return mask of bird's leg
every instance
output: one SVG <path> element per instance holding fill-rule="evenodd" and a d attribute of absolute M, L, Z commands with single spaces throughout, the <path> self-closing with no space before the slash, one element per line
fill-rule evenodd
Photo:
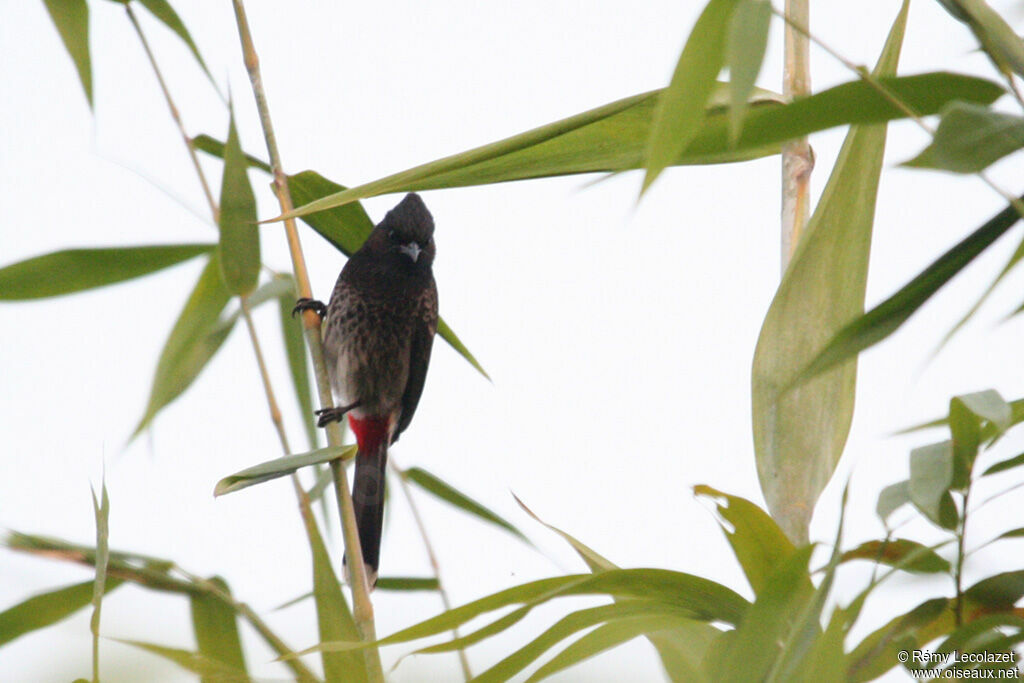
<path fill-rule="evenodd" d="M 298 299 L 295 306 L 292 311 L 293 318 L 298 313 L 307 310 L 313 310 L 322 319 L 326 318 L 327 308 L 324 303 L 318 300 L 303 297 Z"/>
<path fill-rule="evenodd" d="M 330 422 L 341 421 L 345 414 L 352 409 L 359 406 L 361 402 L 357 401 L 349 405 L 327 408 L 315 411 L 318 418 L 317 426 L 322 428 L 327 426 Z"/>

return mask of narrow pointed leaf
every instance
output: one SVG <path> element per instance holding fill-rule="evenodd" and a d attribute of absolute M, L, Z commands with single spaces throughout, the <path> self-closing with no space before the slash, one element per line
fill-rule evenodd
<path fill-rule="evenodd" d="M 849 682 L 858 683 L 874 680 L 897 665 L 900 649 L 914 650 L 922 647 L 946 631 L 953 623 L 953 614 L 948 598 L 936 598 L 923 602 L 906 614 L 898 616 L 866 637 L 846 657 L 846 669 Z M 906 647 L 909 639 L 910 647 Z"/>
<path fill-rule="evenodd" d="M 107 571 L 109 559 L 109 499 L 104 479 L 101 488 L 101 501 L 97 501 L 95 491 L 91 490 L 96 526 L 96 548 L 95 573 L 92 602 L 93 612 L 90 621 L 90 630 L 92 634 L 92 649 L 93 681 L 99 682 L 99 638 L 102 603 L 107 582 Z"/>
<path fill-rule="evenodd" d="M 509 680 L 543 655 L 554 646 L 582 630 L 606 623 L 613 623 L 626 619 L 635 619 L 639 617 L 676 617 L 678 622 L 691 622 L 685 616 L 679 615 L 654 603 L 641 600 L 632 600 L 575 611 L 564 617 L 531 641 L 474 678 L 474 683 L 502 683 Z M 707 628 L 713 627 L 701 624 Z"/>
<path fill-rule="evenodd" d="M 179 244 L 130 247 L 119 247 L 64 250 L 43 255 L 0 268 L 0 300 L 25 300 L 69 294 L 133 279 L 171 266 L 211 251 L 217 245 L 209 244 Z"/>
<path fill-rule="evenodd" d="M 506 530 L 529 544 L 529 540 L 513 525 L 492 511 L 452 487 L 432 474 L 420 468 L 414 467 L 405 471 L 405 477 L 426 491 L 460 509 L 482 520 Z"/>
<path fill-rule="evenodd" d="M 873 220 L 886 138 L 885 126 L 851 128 L 818 204 L 811 216 L 766 316 L 755 351 L 752 374 L 753 424 L 758 475 L 770 512 L 792 541 L 805 542 L 811 514 L 843 451 L 852 419 L 857 367 L 852 363 L 787 392 L 790 382 L 841 327 L 863 311 Z M 876 76 L 895 72 L 905 27 L 907 8 L 905 4 L 895 21 L 875 71 Z"/>
<path fill-rule="evenodd" d="M 974 34 L 984 50 L 1000 70 L 1024 76 L 1024 43 L 1009 24 L 983 0 L 938 0 L 954 16 L 966 24 Z"/>
<path fill-rule="evenodd" d="M 983 472 L 983 476 L 994 474 L 1018 467 L 1024 464 L 1024 452 L 1018 455 L 998 462 L 989 467 Z"/>
<path fill-rule="evenodd" d="M 236 613 L 232 607 L 209 593 L 197 593 L 190 596 L 191 617 L 199 654 L 206 659 L 219 662 L 242 674 L 246 673 L 246 666 L 238 629 Z M 230 590 L 226 582 L 220 577 L 213 577 L 208 580 L 226 594 L 230 595 Z M 202 683 L 213 683 L 219 679 L 205 674 Z"/>
<path fill-rule="evenodd" d="M 170 4 L 165 0 L 139 0 L 141 4 L 170 29 L 183 41 L 191 52 L 202 69 L 217 90 L 217 85 L 184 23 Z"/>
<path fill-rule="evenodd" d="M 618 172 L 643 167 L 644 151 L 659 90 L 624 99 L 491 144 L 439 159 L 356 187 L 325 196 L 266 222 L 307 215 L 369 197 L 395 192 L 458 187 L 591 172 Z M 728 84 L 719 84 L 698 134 L 672 165 L 723 163 L 746 160 L 778 153 L 784 141 L 842 125 L 880 123 L 905 117 L 905 113 L 871 86 L 858 79 L 784 105 L 779 96 L 762 91 L 752 99 L 740 138 L 731 144 L 728 129 Z M 999 85 L 984 79 L 943 72 L 937 72 L 905 77 L 879 77 L 886 90 L 920 115 L 934 114 L 954 99 L 989 105 L 1005 92 Z"/>
<path fill-rule="evenodd" d="M 927 547 L 909 539 L 888 539 L 865 542 L 841 555 L 841 563 L 857 559 L 862 559 L 891 566 L 897 566 L 909 572 L 926 573 L 943 573 L 951 571 L 949 562 Z"/>
<path fill-rule="evenodd" d="M 289 275 L 275 278 L 288 286 L 277 299 L 285 351 L 294 392 L 296 397 L 299 411 L 306 433 L 310 449 L 315 450 L 318 446 L 319 442 L 315 419 L 306 347 L 301 322 L 292 313 L 296 299 L 294 279 Z"/>
<path fill-rule="evenodd" d="M 89 42 L 89 12 L 86 0 L 44 0 L 45 5 L 75 66 L 90 107 L 93 108 L 93 96 L 91 62 Z"/>
<path fill-rule="evenodd" d="M 842 327 L 799 373 L 796 381 L 804 382 L 854 357 L 862 351 L 885 339 L 894 332 L 936 292 L 1021 219 L 1017 209 L 1011 204 L 946 252 L 897 292 L 866 313 L 852 320 Z M 1024 201 L 1024 195 L 1018 200 Z"/>
<path fill-rule="evenodd" d="M 46 627 L 58 622 L 91 604 L 94 593 L 94 580 L 84 582 L 39 594 L 27 599 L 20 603 L 0 612 L 0 646 L 21 636 Z M 104 593 L 109 593 L 124 582 L 119 579 L 107 578 L 104 587 Z"/>
<path fill-rule="evenodd" d="M 119 642 L 145 651 L 160 657 L 175 664 L 186 671 L 200 675 L 203 681 L 213 680 L 228 683 L 245 681 L 249 680 L 248 676 L 242 671 L 237 670 L 215 659 L 211 659 L 200 653 L 178 648 L 169 647 L 141 641 L 118 639 L 114 639 Z"/>
<path fill-rule="evenodd" d="M 218 319 L 231 296 L 222 284 L 219 261 L 215 252 L 210 258 L 171 332 L 160 355 L 146 409 L 132 436 L 132 439 L 146 428 L 159 411 L 187 389 L 226 339 L 231 330 L 230 326 L 217 327 Z"/>
<path fill-rule="evenodd" d="M 705 485 L 699 485 L 693 488 L 695 495 L 708 497 L 716 503 L 717 511 L 724 522 L 721 526 L 755 594 L 760 594 L 765 587 L 768 578 L 781 562 L 785 561 L 796 549 L 772 518 L 760 508 L 744 498 L 727 494 Z"/>
<path fill-rule="evenodd" d="M 225 286 L 234 294 L 245 296 L 256 287 L 260 265 L 260 246 L 255 199 L 248 177 L 248 164 L 242 151 L 232 111 L 230 115 L 229 131 L 225 151 L 220 200 L 219 224 L 220 230 L 219 254 Z"/>
<path fill-rule="evenodd" d="M 678 646 L 679 656 L 674 667 L 669 671 L 672 681 L 691 681 L 695 683 L 709 682 L 701 667 L 701 660 L 713 641 L 721 635 L 721 631 L 701 622 L 683 621 L 674 616 L 653 615 L 621 619 L 601 626 L 574 642 L 542 666 L 527 679 L 527 683 L 540 681 L 558 672 L 644 634 L 649 638 L 659 637 L 669 639 Z"/>
<path fill-rule="evenodd" d="M 593 573 L 606 570 L 620 568 L 607 559 L 569 534 L 543 521 L 513 493 L 513 497 L 522 509 L 534 519 L 566 540 L 581 557 Z"/>
<path fill-rule="evenodd" d="M 995 111 L 990 108 L 963 102 L 954 102 L 943 109 L 939 126 L 931 143 L 917 156 L 902 165 L 910 167 L 938 169 L 960 173 L 977 173 L 1024 146 L 1024 117 Z"/>
<path fill-rule="evenodd" d="M 339 458 L 344 459 L 354 457 L 357 446 L 330 446 L 302 454 L 286 456 L 259 464 L 223 478 L 216 484 L 214 495 L 218 496 L 233 492 L 261 483 L 291 474 L 300 468 L 329 462 Z"/>
<path fill-rule="evenodd" d="M 224 142 L 206 134 L 202 134 L 192 138 L 192 144 L 199 150 L 216 157 L 223 159 L 225 144 Z M 250 167 L 259 169 L 267 173 L 272 173 L 272 169 L 268 163 L 253 155 L 245 154 L 245 157 Z"/>
<path fill-rule="evenodd" d="M 980 605 L 993 609 L 1008 609 L 1014 606 L 1024 595 L 1024 570 L 1016 570 L 1002 573 L 983 579 L 966 590 L 964 594 L 966 598 Z"/>
<path fill-rule="evenodd" d="M 729 27 L 726 65 L 729 69 L 730 101 L 729 122 L 731 140 L 738 139 L 755 82 L 760 71 L 766 50 L 771 17 L 771 3 L 767 0 L 738 0 Z"/>
<path fill-rule="evenodd" d="M 361 637 L 347 602 L 344 597 L 317 523 L 308 506 L 303 507 L 303 520 L 313 559 L 313 595 L 316 607 L 319 638 L 321 642 L 338 641 L 359 641 Z M 326 681 L 350 681 L 360 683 L 367 680 L 367 671 L 362 653 L 354 651 L 344 652 L 323 651 L 321 655 Z"/>
<path fill-rule="evenodd" d="M 717 77 L 724 65 L 726 48 L 732 16 L 739 0 L 709 0 L 693 28 L 680 56 L 670 83 L 659 96 L 646 148 L 645 161 L 646 172 L 643 184 L 644 190 L 683 152 L 698 133 L 705 111 L 705 106 L 715 87 Z"/>

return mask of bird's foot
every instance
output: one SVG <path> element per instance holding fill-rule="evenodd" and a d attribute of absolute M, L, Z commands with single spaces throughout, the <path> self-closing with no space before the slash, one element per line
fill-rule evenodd
<path fill-rule="evenodd" d="M 292 311 L 293 318 L 297 313 L 308 310 L 314 311 L 322 319 L 326 318 L 327 308 L 324 303 L 318 300 L 303 297 L 298 299 L 295 306 Z"/>
<path fill-rule="evenodd" d="M 337 406 L 314 411 L 318 417 L 317 426 L 322 428 L 327 426 L 329 423 L 341 421 L 346 414 L 352 409 L 358 406 L 360 402 L 356 402 L 347 406 Z"/>

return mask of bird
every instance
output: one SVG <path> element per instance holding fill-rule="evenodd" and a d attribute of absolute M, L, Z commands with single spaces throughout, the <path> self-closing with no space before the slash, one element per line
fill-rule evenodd
<path fill-rule="evenodd" d="M 386 466 L 389 448 L 410 425 L 422 395 L 438 321 L 438 294 L 432 268 L 436 252 L 433 218 L 422 199 L 416 193 L 408 193 L 375 227 L 361 247 L 348 260 L 337 279 L 328 305 L 309 298 L 299 298 L 293 313 L 310 309 L 321 315 L 324 358 L 337 406 L 316 411 L 320 428 L 347 417 L 357 443 L 352 496 L 364 564 L 371 589 L 377 581 L 382 530 Z"/>

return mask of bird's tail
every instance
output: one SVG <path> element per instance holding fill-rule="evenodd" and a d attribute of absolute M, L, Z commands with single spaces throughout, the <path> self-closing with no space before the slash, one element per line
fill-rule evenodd
<path fill-rule="evenodd" d="M 371 588 L 376 584 L 381 542 L 384 506 L 385 480 L 387 457 L 387 439 L 382 439 L 366 452 L 361 446 L 356 458 L 352 495 L 361 548 L 368 581 Z"/>

